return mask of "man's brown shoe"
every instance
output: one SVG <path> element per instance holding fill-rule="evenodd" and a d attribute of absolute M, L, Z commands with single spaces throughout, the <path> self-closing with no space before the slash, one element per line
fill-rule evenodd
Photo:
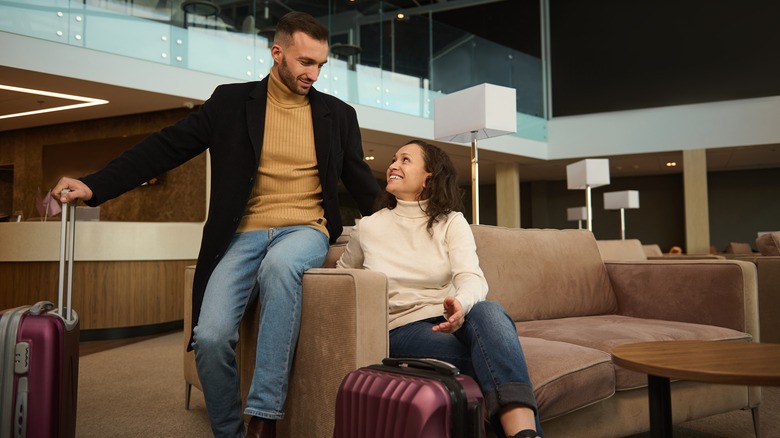
<path fill-rule="evenodd" d="M 276 420 L 271 420 L 253 416 L 249 421 L 246 438 L 276 438 Z"/>

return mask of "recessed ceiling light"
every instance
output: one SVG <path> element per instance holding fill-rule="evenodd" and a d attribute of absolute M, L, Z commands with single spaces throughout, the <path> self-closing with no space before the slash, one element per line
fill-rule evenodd
<path fill-rule="evenodd" d="M 678 164 L 677 163 L 673 161 L 670 161 L 666 163 L 666 166 L 669 167 L 674 167 Z"/>
<path fill-rule="evenodd" d="M 105 104 L 109 103 L 109 101 L 101 99 L 58 93 L 40 90 L 24 88 L 0 84 L 0 89 L 22 93 L 38 95 L 81 102 L 75 104 L 65 105 L 36 110 L 0 115 L 0 119 L 26 116 L 43 113 L 67 110 Z"/>

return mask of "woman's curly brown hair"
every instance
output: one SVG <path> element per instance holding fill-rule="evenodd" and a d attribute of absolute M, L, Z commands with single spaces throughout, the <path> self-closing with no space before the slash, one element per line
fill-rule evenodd
<path fill-rule="evenodd" d="M 454 165 L 449 156 L 440 148 L 424 141 L 415 139 L 405 143 L 418 145 L 422 149 L 424 160 L 425 171 L 431 174 L 427 179 L 418 201 L 428 200 L 428 205 L 425 211 L 428 218 L 427 231 L 432 234 L 432 225 L 452 211 L 463 211 L 463 193 L 458 184 L 458 175 Z M 378 198 L 377 209 L 385 208 L 392 209 L 397 206 L 397 201 L 394 195 L 386 191 Z"/>

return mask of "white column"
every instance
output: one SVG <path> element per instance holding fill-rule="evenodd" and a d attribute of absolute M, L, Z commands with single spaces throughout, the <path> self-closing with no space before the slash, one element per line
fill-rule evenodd
<path fill-rule="evenodd" d="M 708 254 L 710 245 L 710 234 L 708 200 L 706 149 L 697 150 L 683 150 L 683 159 L 684 198 L 685 210 L 686 254 Z"/>
<path fill-rule="evenodd" d="M 518 163 L 496 163 L 496 197 L 497 219 L 497 225 L 505 227 L 516 228 L 520 228 L 520 190 L 519 167 Z"/>

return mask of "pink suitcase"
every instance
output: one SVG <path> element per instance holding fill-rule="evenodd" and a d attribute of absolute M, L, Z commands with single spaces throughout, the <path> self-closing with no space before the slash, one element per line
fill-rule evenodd
<path fill-rule="evenodd" d="M 62 222 L 58 306 L 56 310 L 52 302 L 40 302 L 32 306 L 24 306 L 0 312 L 0 430 L 0 438 L 11 437 L 17 438 L 26 437 L 40 438 L 63 437 L 75 437 L 79 351 L 79 317 L 71 308 L 71 282 L 75 225 L 75 205 L 70 205 L 62 211 Z M 67 282 L 67 297 L 62 296 Z M 68 222 L 68 212 L 72 218 Z"/>
<path fill-rule="evenodd" d="M 340 386 L 336 403 L 336 421 L 333 438 L 478 438 L 484 436 L 483 407 L 483 396 L 478 385 L 471 377 L 461 374 L 457 368 L 449 363 L 433 359 L 391 359 L 384 359 L 382 365 L 373 365 L 355 370 L 347 375 Z"/>

